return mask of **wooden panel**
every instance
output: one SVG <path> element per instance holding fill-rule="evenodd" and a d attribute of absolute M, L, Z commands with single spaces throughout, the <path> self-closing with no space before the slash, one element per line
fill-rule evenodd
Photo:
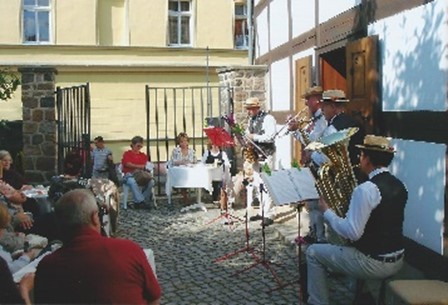
<path fill-rule="evenodd" d="M 408 0 L 404 1 L 400 0 L 382 0 L 368 1 L 364 0 L 365 4 L 365 13 L 368 18 L 369 23 L 392 16 L 400 12 L 414 8 L 428 3 L 433 2 L 433 0 Z"/>
<path fill-rule="evenodd" d="M 364 127 L 367 133 L 376 133 L 374 127 L 376 124 L 374 114 L 381 110 L 378 104 L 378 79 L 377 46 L 378 36 L 371 36 L 348 43 L 346 47 L 347 90 L 346 93 L 350 101 L 346 108 L 347 113 L 357 119 Z"/>
<path fill-rule="evenodd" d="M 360 7 L 355 7 L 334 17 L 327 21 L 320 24 L 318 28 L 319 33 L 318 34 L 317 49 L 322 47 L 336 42 L 363 30 L 366 26 L 363 18 L 361 18 Z"/>
<path fill-rule="evenodd" d="M 304 100 L 302 96 L 308 88 L 312 86 L 313 82 L 312 77 L 312 56 L 308 56 L 303 58 L 297 59 L 295 63 L 295 94 L 294 115 L 300 111 L 306 106 Z M 300 163 L 301 156 L 302 146 L 300 142 L 294 140 L 293 149 L 293 154 L 292 158 L 296 160 Z"/>
<path fill-rule="evenodd" d="M 381 134 L 397 138 L 446 144 L 448 145 L 448 112 L 415 111 L 413 112 L 385 112 L 381 113 L 381 118 L 379 126 Z"/>
<path fill-rule="evenodd" d="M 324 90 L 333 89 L 338 89 L 342 90 L 346 93 L 346 65 L 345 48 L 341 48 L 327 53 L 321 54 L 320 59 L 322 86 Z"/>

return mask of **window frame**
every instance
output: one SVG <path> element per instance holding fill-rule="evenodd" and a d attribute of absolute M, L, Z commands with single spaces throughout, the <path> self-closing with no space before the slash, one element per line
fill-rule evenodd
<path fill-rule="evenodd" d="M 249 32 L 248 7 L 247 3 L 239 3 L 235 2 L 234 5 L 234 29 L 233 38 L 234 48 L 236 49 L 245 50 L 249 49 Z M 240 36 L 243 36 L 243 44 L 238 46 L 237 41 L 237 34 L 236 36 L 237 22 L 242 21 L 243 27 L 242 31 L 248 33 Z M 237 7 L 242 7 L 243 9 L 243 15 L 239 14 L 237 14 Z M 245 30 L 244 28 L 244 23 L 246 26 Z"/>
<path fill-rule="evenodd" d="M 34 5 L 26 5 L 24 0 L 22 0 L 22 7 L 21 11 L 22 15 L 22 43 L 32 45 L 44 45 L 53 43 L 53 32 L 52 7 L 53 9 L 52 2 L 54 0 L 48 0 L 48 6 L 39 5 L 38 2 L 40 0 L 34 0 Z M 32 41 L 26 40 L 25 33 L 25 12 L 29 12 L 33 13 L 34 17 L 36 36 L 36 40 Z M 48 41 L 44 41 L 40 40 L 40 30 L 38 16 L 38 12 L 48 12 Z"/>
<path fill-rule="evenodd" d="M 167 45 L 171 47 L 193 47 L 193 0 L 168 0 L 168 30 Z M 181 21 L 183 17 L 188 17 L 189 43 L 181 43 L 182 37 L 182 23 Z M 170 19 L 174 16 L 177 20 L 177 43 L 171 43 Z M 178 9 L 178 11 L 174 11 L 170 10 L 169 5 L 173 2 L 178 3 L 178 8 L 180 8 L 182 2 L 189 2 L 189 11 L 182 11 Z"/>

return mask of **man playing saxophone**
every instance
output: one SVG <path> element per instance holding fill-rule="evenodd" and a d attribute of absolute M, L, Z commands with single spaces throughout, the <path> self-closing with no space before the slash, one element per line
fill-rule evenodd
<path fill-rule="evenodd" d="M 359 279 L 382 279 L 390 276 L 399 271 L 403 264 L 404 248 L 403 231 L 404 211 L 408 196 L 408 192 L 402 182 L 390 173 L 387 168 L 393 159 L 395 150 L 387 138 L 367 134 L 362 145 L 356 145 L 360 150 L 360 170 L 367 175 L 369 180 L 357 186 L 353 191 L 345 217 L 337 215 L 322 198 L 319 205 L 327 222 L 337 234 L 351 241 L 351 245 L 316 244 L 310 245 L 306 251 L 307 267 L 308 271 L 300 276 L 307 276 L 307 285 L 309 295 L 308 304 L 330 304 L 330 299 L 327 282 L 327 271 L 344 274 Z"/>
<path fill-rule="evenodd" d="M 253 164 L 254 172 L 260 173 L 261 167 L 266 164 L 268 166 L 272 169 L 274 162 L 276 148 L 275 146 L 276 122 L 275 118 L 270 114 L 261 110 L 260 106 L 261 106 L 259 99 L 254 97 L 248 99 L 243 103 L 250 117 L 245 136 L 250 143 L 252 143 L 254 151 L 257 156 L 255 161 Z M 265 192 L 261 201 L 260 202 L 260 209 L 263 209 L 264 218 L 259 214 L 250 217 L 251 222 L 252 221 L 262 220 L 262 225 L 267 226 L 273 224 L 274 212 L 273 203 L 271 198 L 267 192 Z"/>
<path fill-rule="evenodd" d="M 304 127 L 300 126 L 300 122 L 293 120 L 288 123 L 288 131 L 294 131 L 294 137 L 301 142 L 302 146 L 301 164 L 304 166 L 310 166 L 311 162 L 311 151 L 304 149 L 311 141 L 317 141 L 322 135 L 327 126 L 327 122 L 322 112 L 320 103 L 323 91 L 321 86 L 313 86 L 308 89 L 302 97 L 305 99 L 305 104 L 308 108 L 312 120 Z M 308 200 L 305 204 L 309 217 L 310 231 L 304 239 L 307 243 L 322 242 L 326 242 L 325 233 L 325 227 L 322 213 L 318 209 L 318 200 Z"/>

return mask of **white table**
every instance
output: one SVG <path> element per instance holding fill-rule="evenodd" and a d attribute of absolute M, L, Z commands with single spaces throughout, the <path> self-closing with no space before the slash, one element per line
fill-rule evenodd
<path fill-rule="evenodd" d="M 172 188 L 198 188 L 197 197 L 197 201 L 194 205 L 184 208 L 183 210 L 195 209 L 198 208 L 207 211 L 204 205 L 201 201 L 201 192 L 203 188 L 212 193 L 212 181 L 222 180 L 223 175 L 223 171 L 222 167 L 216 167 L 212 165 L 199 163 L 187 165 L 175 166 L 168 169 L 167 173 L 166 190 L 167 197 L 170 205 L 171 203 Z"/>

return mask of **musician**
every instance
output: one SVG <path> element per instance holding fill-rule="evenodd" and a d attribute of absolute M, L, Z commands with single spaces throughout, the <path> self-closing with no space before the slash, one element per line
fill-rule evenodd
<path fill-rule="evenodd" d="M 311 120 L 300 132 L 297 130 L 301 128 L 300 123 L 295 120 L 288 123 L 288 131 L 295 131 L 294 137 L 302 143 L 302 154 L 301 163 L 305 166 L 310 166 L 311 160 L 311 152 L 304 149 L 309 142 L 319 140 L 327 127 L 327 121 L 321 110 L 321 102 L 323 90 L 319 85 L 308 88 L 302 97 L 305 99 L 305 103 L 311 115 Z M 322 242 L 326 242 L 325 233 L 325 228 L 322 214 L 318 208 L 318 200 L 308 200 L 305 204 L 309 216 L 310 226 L 310 232 L 304 238 L 307 243 Z M 295 240 L 300 241 L 300 236 Z M 304 133 L 306 138 L 301 135 Z"/>
<path fill-rule="evenodd" d="M 37 267 L 35 279 L 34 297 L 36 304 L 160 304 L 161 289 L 144 252 L 139 245 L 129 240 L 108 238 L 100 234 L 101 227 L 96 200 L 92 192 L 85 189 L 75 189 L 64 194 L 55 205 L 55 212 L 58 216 L 62 234 L 63 247 L 43 258 Z"/>
<path fill-rule="evenodd" d="M 319 139 L 322 135 L 327 126 L 327 122 L 322 112 L 320 102 L 322 98 L 323 89 L 319 86 L 313 86 L 308 89 L 302 96 L 305 100 L 305 104 L 308 108 L 309 112 L 311 116 L 311 120 L 301 131 L 305 133 L 308 139 L 304 139 L 299 131 L 301 127 L 299 122 L 296 120 L 291 120 L 288 124 L 288 131 L 294 131 L 294 137 L 302 143 L 302 147 L 304 147 L 308 144 L 308 141 L 315 141 Z M 308 166 L 310 161 L 310 152 L 303 149 L 302 154 L 301 163 L 306 166 Z"/>
<path fill-rule="evenodd" d="M 360 129 L 350 138 L 349 147 L 348 147 L 351 164 L 355 165 L 359 163 L 359 149 L 355 146 L 361 144 L 364 138 L 365 134 L 364 128 L 352 117 L 345 113 L 345 105 L 349 102 L 343 90 L 325 90 L 322 95 L 322 99 L 320 102 L 322 111 L 325 118 L 328 122 L 328 125 L 321 136 L 327 136 L 341 130 L 352 127 L 356 127 Z M 317 153 L 313 153 L 312 158 L 316 163 L 321 164 L 322 160 L 317 155 Z"/>
<path fill-rule="evenodd" d="M 345 274 L 360 279 L 382 279 L 390 276 L 399 271 L 403 264 L 404 244 L 402 231 L 403 227 L 404 211 L 408 196 L 407 190 L 401 181 L 390 173 L 387 168 L 393 159 L 395 150 L 391 145 L 389 139 L 380 136 L 366 135 L 363 145 L 357 145 L 360 150 L 360 168 L 368 176 L 369 180 L 357 186 L 353 191 L 346 216 L 342 218 L 337 215 L 322 198 L 319 203 L 325 219 L 337 234 L 351 241 L 351 245 L 345 246 L 326 244 L 311 244 L 306 251 L 309 299 L 307 304 L 330 304 L 330 299 L 327 282 L 327 271 Z"/>
<path fill-rule="evenodd" d="M 261 106 L 259 99 L 256 97 L 251 97 L 244 102 L 244 105 L 250 117 L 245 135 L 249 142 L 253 142 L 253 147 L 256 157 L 255 163 L 253 163 L 254 170 L 259 173 L 265 164 L 272 169 L 274 162 L 276 148 L 274 140 L 276 132 L 276 121 L 274 117 L 266 112 L 261 110 L 260 106 Z M 263 210 L 264 218 L 259 214 L 250 217 L 251 222 L 252 221 L 262 220 L 262 225 L 267 226 L 273 224 L 274 213 L 272 200 L 267 192 L 264 192 L 261 207 Z"/>

